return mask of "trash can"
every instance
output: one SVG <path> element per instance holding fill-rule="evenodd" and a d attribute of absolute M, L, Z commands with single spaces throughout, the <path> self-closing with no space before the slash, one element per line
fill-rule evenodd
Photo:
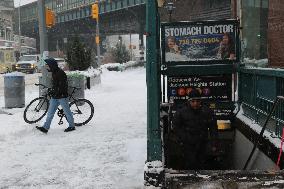
<path fill-rule="evenodd" d="M 5 108 L 20 108 L 25 107 L 25 78 L 23 74 L 19 73 L 8 73 L 10 74 L 5 74 L 4 79 L 4 92 L 5 104 Z"/>
<path fill-rule="evenodd" d="M 68 94 L 72 94 L 71 93 L 73 89 L 72 87 L 80 88 L 79 90 L 75 90 L 75 94 L 74 92 L 73 96 L 75 99 L 84 98 L 85 96 L 84 89 L 85 91 L 85 76 L 80 74 L 69 74 L 71 75 L 67 75 L 68 83 Z"/>

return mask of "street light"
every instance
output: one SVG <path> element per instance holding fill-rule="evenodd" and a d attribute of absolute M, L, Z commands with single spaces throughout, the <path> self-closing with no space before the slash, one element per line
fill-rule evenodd
<path fill-rule="evenodd" d="M 166 6 L 164 7 L 167 9 L 169 16 L 169 22 L 173 21 L 172 20 L 172 16 L 173 10 L 177 7 L 174 7 L 174 3 L 172 2 L 168 2 Z"/>

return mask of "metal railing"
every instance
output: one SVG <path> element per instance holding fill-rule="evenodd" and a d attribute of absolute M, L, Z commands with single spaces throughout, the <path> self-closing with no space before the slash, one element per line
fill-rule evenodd
<path fill-rule="evenodd" d="M 258 124 L 263 125 L 267 116 L 272 109 L 273 103 L 278 96 L 284 96 L 284 70 L 279 69 L 247 68 L 241 68 L 239 74 L 239 100 L 242 104 L 243 111 L 245 115 L 253 120 Z M 271 132 L 275 132 L 275 135 L 280 137 L 281 132 L 284 125 L 284 104 L 280 103 L 276 108 L 269 121 L 267 125 L 267 130 Z"/>

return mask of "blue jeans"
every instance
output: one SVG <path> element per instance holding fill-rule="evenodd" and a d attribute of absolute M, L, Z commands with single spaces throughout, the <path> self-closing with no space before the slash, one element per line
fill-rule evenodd
<path fill-rule="evenodd" d="M 48 130 L 50 127 L 51 122 L 58 107 L 60 105 L 62 106 L 64 113 L 66 116 L 67 120 L 69 124 L 69 127 L 74 127 L 74 120 L 73 115 L 70 109 L 68 101 L 68 98 L 64 98 L 58 99 L 51 98 L 49 104 L 49 106 L 46 120 L 43 126 L 44 128 Z"/>

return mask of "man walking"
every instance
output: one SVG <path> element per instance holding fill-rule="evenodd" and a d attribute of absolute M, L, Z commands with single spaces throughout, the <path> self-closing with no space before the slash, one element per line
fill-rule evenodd
<path fill-rule="evenodd" d="M 217 135 L 217 123 L 213 115 L 212 111 L 201 103 L 201 96 L 198 90 L 193 89 L 189 95 L 189 99 L 186 103 L 186 107 L 177 110 L 173 118 L 173 127 L 172 129 L 176 139 L 177 147 L 181 153 L 175 155 L 173 159 L 175 168 L 180 169 L 195 170 L 204 168 L 205 164 L 207 144 L 208 142 L 208 130 L 211 138 L 216 139 Z"/>
<path fill-rule="evenodd" d="M 49 58 L 45 60 L 46 63 L 46 67 L 49 72 L 52 72 L 52 92 L 49 106 L 46 120 L 43 126 L 44 127 L 40 127 L 36 126 L 37 129 L 44 133 L 47 133 L 50 127 L 51 122 L 53 118 L 58 106 L 61 105 L 63 109 L 65 115 L 69 124 L 69 127 L 64 130 L 64 132 L 69 132 L 75 130 L 74 120 L 73 115 L 70 109 L 68 101 L 68 88 L 67 77 L 64 71 L 59 68 L 57 62 L 54 58 Z"/>

